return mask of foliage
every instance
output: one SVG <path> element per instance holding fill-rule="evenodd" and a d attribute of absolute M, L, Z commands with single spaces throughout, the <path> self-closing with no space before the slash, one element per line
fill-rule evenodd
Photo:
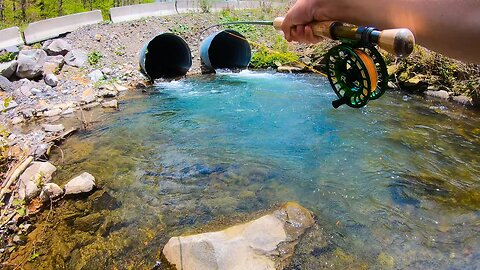
<path fill-rule="evenodd" d="M 88 54 L 88 62 L 91 66 L 95 66 L 98 65 L 99 61 L 103 58 L 103 56 L 100 52 L 96 51 L 94 51 Z"/>
<path fill-rule="evenodd" d="M 200 0 L 199 3 L 201 10 L 204 13 L 209 13 L 212 6 L 212 2 L 214 1 L 211 0 Z"/>
<path fill-rule="evenodd" d="M 182 35 L 188 33 L 190 30 L 189 26 L 185 24 L 179 24 L 169 29 L 171 32 L 177 35 Z"/>
<path fill-rule="evenodd" d="M 251 66 L 255 68 L 261 68 L 276 67 L 298 61 L 299 57 L 296 53 L 289 51 L 289 45 L 282 36 L 277 35 L 273 44 L 272 43 L 271 49 L 267 49 L 266 47 L 262 47 L 257 50 L 252 57 Z"/>
<path fill-rule="evenodd" d="M 0 63 L 3 63 L 8 62 L 14 60 L 15 60 L 16 56 L 14 53 L 6 52 L 0 55 Z"/>
<path fill-rule="evenodd" d="M 30 257 L 28 260 L 28 262 L 32 262 L 34 261 L 40 256 L 39 253 L 34 252 Z"/>
<path fill-rule="evenodd" d="M 297 61 L 299 56 L 292 52 L 272 52 L 262 48 L 253 54 L 250 65 L 254 68 L 261 68 L 276 67 Z"/>
<path fill-rule="evenodd" d="M 15 207 L 15 211 L 22 217 L 26 215 L 26 202 L 24 200 L 14 199 L 12 203 L 12 206 Z"/>
<path fill-rule="evenodd" d="M 6 28 L 12 26 L 18 26 L 23 28 L 25 24 L 36 21 L 54 17 L 100 9 L 105 19 L 109 19 L 109 9 L 113 7 L 124 5 L 129 5 L 154 2 L 154 0 L 70 0 L 25 0 L 25 6 L 22 5 L 22 1 L 16 0 L 3 0 L 3 9 L 0 13 L 0 28 Z"/>

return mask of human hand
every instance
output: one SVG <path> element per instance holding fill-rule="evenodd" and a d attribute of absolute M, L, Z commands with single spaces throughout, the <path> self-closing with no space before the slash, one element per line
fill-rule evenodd
<path fill-rule="evenodd" d="M 330 13 L 332 2 L 339 2 L 341 1 L 315 0 L 298 0 L 286 15 L 282 25 L 282 30 L 287 41 L 296 41 L 304 43 L 316 43 L 323 39 L 317 36 L 314 36 L 312 28 L 312 23 L 333 20 Z"/>

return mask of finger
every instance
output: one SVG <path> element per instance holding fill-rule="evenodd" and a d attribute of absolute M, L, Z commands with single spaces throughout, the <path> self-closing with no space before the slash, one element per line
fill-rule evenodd
<path fill-rule="evenodd" d="M 323 38 L 318 36 L 315 36 L 313 32 L 313 29 L 311 25 L 306 25 L 304 28 L 304 33 L 305 41 L 308 43 L 316 43 L 320 42 Z"/>
<path fill-rule="evenodd" d="M 297 25 L 296 28 L 296 35 L 292 38 L 295 40 L 299 42 L 304 42 L 306 41 L 305 34 L 305 26 L 303 25 Z"/>

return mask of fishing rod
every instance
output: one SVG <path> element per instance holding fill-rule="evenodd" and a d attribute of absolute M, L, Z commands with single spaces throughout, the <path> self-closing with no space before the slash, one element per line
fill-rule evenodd
<path fill-rule="evenodd" d="M 311 24 L 314 35 L 340 41 L 342 43 L 329 50 L 326 54 L 326 75 L 338 99 L 332 102 L 334 109 L 345 104 L 354 108 L 360 108 L 366 105 L 368 101 L 377 99 L 384 94 L 388 86 L 388 73 L 384 59 L 377 49 L 376 46 L 397 57 L 406 57 L 412 53 L 415 43 L 414 35 L 410 30 L 405 28 L 381 30 L 371 27 L 362 27 L 335 21 L 317 22 Z M 222 23 L 210 26 L 202 31 L 203 32 L 211 28 L 228 25 L 244 24 L 273 26 L 277 30 L 281 30 L 284 18 L 278 17 L 271 21 L 239 21 Z"/>

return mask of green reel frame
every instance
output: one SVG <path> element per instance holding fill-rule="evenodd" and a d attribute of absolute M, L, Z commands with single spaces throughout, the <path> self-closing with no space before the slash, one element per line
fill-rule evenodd
<path fill-rule="evenodd" d="M 382 56 L 374 46 L 362 44 L 352 44 L 345 42 L 329 50 L 326 55 L 327 59 L 327 76 L 332 87 L 339 99 L 332 102 L 332 107 L 337 108 L 345 104 L 354 108 L 360 108 L 365 106 L 369 100 L 375 100 L 382 96 L 386 91 L 388 82 L 388 74 L 385 62 Z M 374 67 L 370 66 L 371 64 L 365 62 L 355 50 L 360 50 L 372 60 Z M 376 82 L 372 82 L 369 72 L 369 67 L 371 72 L 376 72 Z M 372 85 L 377 87 L 373 89 Z"/>

